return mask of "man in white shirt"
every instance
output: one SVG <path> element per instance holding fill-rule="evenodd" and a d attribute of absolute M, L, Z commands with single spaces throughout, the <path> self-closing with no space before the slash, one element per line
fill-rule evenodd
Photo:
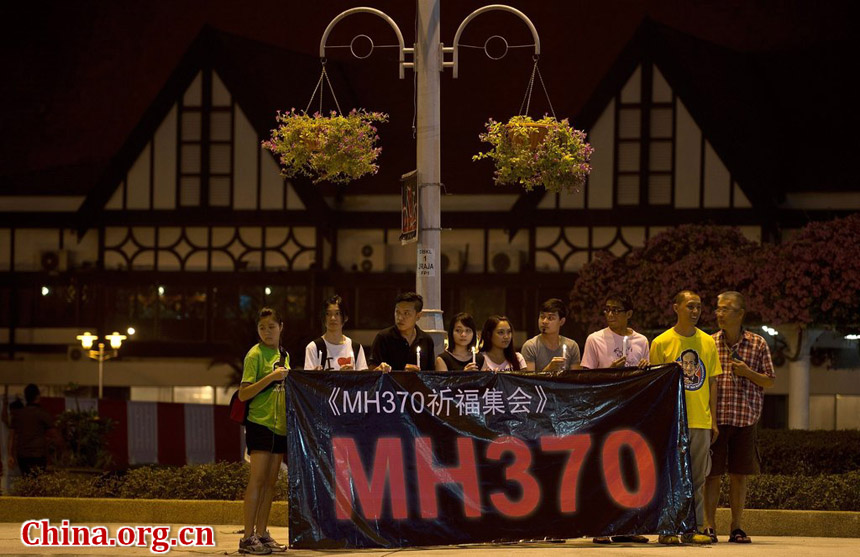
<path fill-rule="evenodd" d="M 621 294 L 610 294 L 605 300 L 603 312 L 606 317 L 608 327 L 590 334 L 586 341 L 581 365 L 583 368 L 594 369 L 637 366 L 643 367 L 648 365 L 649 351 L 649 344 L 646 337 L 630 328 L 628 324 L 633 312 L 633 308 L 629 297 Z"/>
<path fill-rule="evenodd" d="M 605 300 L 603 311 L 609 326 L 588 336 L 585 345 L 581 364 L 582 368 L 591 369 L 616 368 L 635 366 L 643 367 L 648 364 L 649 343 L 646 337 L 628 327 L 628 323 L 634 311 L 629 297 L 621 294 L 609 294 Z M 608 544 L 612 542 L 625 543 L 647 543 L 649 538 L 639 535 L 622 535 L 618 536 L 593 538 L 593 543 Z"/>

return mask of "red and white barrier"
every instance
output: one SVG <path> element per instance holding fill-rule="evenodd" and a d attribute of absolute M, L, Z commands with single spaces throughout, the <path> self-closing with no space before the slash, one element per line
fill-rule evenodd
<path fill-rule="evenodd" d="M 169 465 L 198 464 L 219 461 L 239 461 L 243 459 L 244 441 L 241 427 L 229 419 L 227 406 L 194 404 L 63 398 L 42 398 L 39 403 L 51 414 L 58 415 L 65 410 L 97 410 L 100 416 L 115 421 L 115 427 L 108 436 L 108 448 L 113 457 L 115 467 L 121 469 L 130 465 L 155 463 Z"/>

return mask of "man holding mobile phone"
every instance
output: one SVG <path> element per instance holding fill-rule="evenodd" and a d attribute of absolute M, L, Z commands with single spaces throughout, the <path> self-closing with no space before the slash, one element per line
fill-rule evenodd
<path fill-rule="evenodd" d="M 745 297 L 738 292 L 728 291 L 718 295 L 716 314 L 720 330 L 713 335 L 724 374 L 717 377 L 717 407 L 716 418 L 720 433 L 712 448 L 712 467 L 705 486 L 706 517 L 709 527 L 706 531 L 716 543 L 715 516 L 719 495 L 721 477 L 726 470 L 727 460 L 730 479 L 730 502 L 732 515 L 729 542 L 750 543 L 750 539 L 742 529 L 741 523 L 745 502 L 749 475 L 758 473 L 760 465 L 757 448 L 756 429 L 763 405 L 763 390 L 774 384 L 774 370 L 768 346 L 764 339 L 742 327 L 745 310 Z"/>

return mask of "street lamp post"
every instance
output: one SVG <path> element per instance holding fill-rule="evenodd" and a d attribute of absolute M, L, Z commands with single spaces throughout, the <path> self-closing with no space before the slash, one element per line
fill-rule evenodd
<path fill-rule="evenodd" d="M 127 337 L 115 331 L 113 334 L 105 336 L 105 340 L 109 341 L 111 348 L 110 352 L 105 351 L 105 342 L 98 342 L 98 349 L 92 349 L 94 341 L 98 340 L 98 336 L 93 335 L 88 331 L 76 337 L 81 343 L 82 347 L 86 350 L 89 358 L 98 361 L 98 399 L 103 398 L 103 390 L 104 362 L 117 356 L 122 343 Z"/>
<path fill-rule="evenodd" d="M 441 170 L 440 75 L 444 68 L 452 68 L 454 78 L 458 77 L 460 37 L 468 23 L 477 16 L 490 11 L 504 11 L 517 15 L 528 27 L 534 39 L 534 56 L 540 55 L 540 39 L 532 22 L 524 13 L 510 6 L 496 4 L 485 6 L 474 11 L 461 22 L 454 37 L 452 47 L 446 47 L 440 41 L 440 0 L 418 0 L 416 34 L 414 48 L 405 47 L 402 33 L 392 18 L 380 10 L 368 7 L 357 7 L 344 11 L 330 21 L 320 41 L 320 58 L 325 59 L 326 47 L 349 47 L 355 57 L 352 45 L 326 45 L 328 36 L 336 24 L 345 17 L 358 13 L 368 13 L 380 17 L 392 27 L 398 40 L 399 54 L 399 78 L 404 79 L 405 68 L 412 68 L 416 75 L 416 116 L 417 124 L 416 151 L 417 181 L 419 194 L 418 259 L 421 269 L 416 269 L 416 291 L 423 296 L 425 306 L 420 323 L 421 328 L 433 336 L 437 352 L 441 351 L 445 331 L 441 306 L 441 209 L 440 204 Z M 450 61 L 445 60 L 446 55 L 452 56 Z M 406 60 L 407 56 L 413 57 L 411 62 Z M 374 47 L 371 39 L 371 54 Z"/>

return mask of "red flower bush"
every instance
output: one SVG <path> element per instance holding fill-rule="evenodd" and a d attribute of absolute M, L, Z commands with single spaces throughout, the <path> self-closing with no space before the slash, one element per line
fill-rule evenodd
<path fill-rule="evenodd" d="M 788 323 L 846 328 L 860 326 L 860 213 L 846 218 L 809 224 L 782 244 L 761 246 L 745 238 L 738 229 L 711 225 L 685 225 L 663 232 L 621 258 L 605 253 L 583 267 L 570 295 L 571 317 L 590 331 L 604 327 L 601 312 L 606 294 L 618 292 L 628 295 L 634 303 L 633 325 L 640 329 L 666 329 L 674 324 L 675 316 L 671 306 L 674 295 L 685 288 L 701 294 L 704 309 L 700 325 L 712 328 L 715 324 L 714 310 L 717 294 L 727 290 L 736 290 L 747 295 L 747 322 L 763 322 L 773 325 Z"/>
<path fill-rule="evenodd" d="M 671 305 L 674 297 L 681 290 L 688 289 L 697 292 L 702 298 L 704 309 L 700 324 L 707 326 L 715 323 L 713 311 L 717 294 L 726 290 L 747 291 L 754 277 L 759 255 L 758 245 L 745 237 L 738 229 L 711 225 L 684 225 L 664 232 L 650 239 L 643 247 L 634 249 L 624 257 L 602 254 L 583 267 L 570 295 L 571 316 L 590 331 L 606 326 L 601 312 L 605 296 L 611 292 L 628 294 L 634 305 L 633 325 L 639 329 L 664 329 L 673 325 L 676 319 Z"/>
<path fill-rule="evenodd" d="M 797 323 L 841 328 L 860 325 L 860 213 L 845 218 L 809 224 L 782 244 L 764 251 L 761 264 L 750 290 L 750 305 L 768 324 Z"/>

